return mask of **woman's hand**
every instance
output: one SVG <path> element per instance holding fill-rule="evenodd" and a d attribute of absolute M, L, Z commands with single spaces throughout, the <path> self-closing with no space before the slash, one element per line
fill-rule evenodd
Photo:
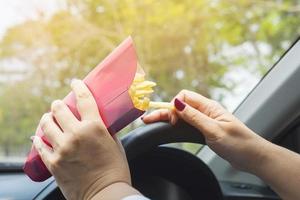
<path fill-rule="evenodd" d="M 151 123 L 157 121 L 162 121 L 169 120 L 173 125 L 180 118 L 197 128 L 205 137 L 207 145 L 219 155 L 230 162 L 234 166 L 240 169 L 248 171 L 252 171 L 260 160 L 264 159 L 263 148 L 267 142 L 248 128 L 241 122 L 218 103 L 194 92 L 183 90 L 173 99 L 174 104 L 176 109 L 171 111 L 169 110 L 159 110 L 155 111 L 150 114 L 143 117 L 143 121 L 146 123 Z"/>
<path fill-rule="evenodd" d="M 106 195 L 110 195 L 109 199 L 120 191 L 124 191 L 125 194 L 139 193 L 127 188 L 131 183 L 129 170 L 126 158 L 121 145 L 117 139 L 112 137 L 107 130 L 99 114 L 97 106 L 92 95 L 84 83 L 79 80 L 73 80 L 71 86 L 77 100 L 77 107 L 81 120 L 77 119 L 62 100 L 57 100 L 52 103 L 51 112 L 44 115 L 39 123 L 47 139 L 53 148 L 49 147 L 38 137 L 34 137 L 33 142 L 43 161 L 55 178 L 58 185 L 67 199 L 90 199 L 96 195 L 101 199 L 98 193 L 103 190 Z M 111 188 L 118 191 L 114 193 L 108 192 Z M 55 123 L 54 118 L 58 124 Z"/>
<path fill-rule="evenodd" d="M 150 122 L 170 120 L 173 125 L 177 122 L 178 117 L 197 128 L 205 136 L 207 145 L 219 155 L 230 162 L 234 166 L 240 169 L 254 174 L 263 179 L 266 183 L 270 185 L 274 191 L 278 193 L 282 199 L 293 200 L 300 199 L 299 182 L 300 184 L 300 173 L 299 168 L 300 162 L 300 158 L 299 154 L 293 152 L 269 142 L 253 132 L 218 103 L 193 92 L 184 90 L 177 95 L 173 101 L 176 109 L 172 111 L 164 110 L 158 110 L 142 118 L 146 124 Z"/>

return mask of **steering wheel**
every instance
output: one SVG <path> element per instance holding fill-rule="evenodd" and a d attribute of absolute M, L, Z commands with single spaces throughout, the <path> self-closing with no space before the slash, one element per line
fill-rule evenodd
<path fill-rule="evenodd" d="M 199 130 L 181 121 L 174 126 L 168 123 L 162 122 L 152 124 L 136 129 L 122 139 L 122 143 L 125 149 L 131 172 L 133 185 L 137 189 L 146 196 L 154 200 L 188 200 L 201 199 L 220 200 L 223 196 L 218 181 L 206 164 L 194 155 L 183 150 L 169 147 L 164 144 L 183 142 L 205 144 L 205 140 Z"/>
<path fill-rule="evenodd" d="M 195 200 L 201 199 L 218 200 L 223 199 L 221 190 L 218 181 L 212 172 L 204 162 L 194 155 L 180 149 L 169 147 L 165 144 L 180 142 L 187 142 L 192 143 L 205 144 L 205 139 L 197 129 L 181 121 L 174 126 L 164 122 L 155 123 L 138 128 L 132 131 L 121 139 L 128 160 L 131 173 L 133 186 L 139 190 L 144 195 L 153 200 Z M 52 181 L 35 199 L 65 199 L 56 184 L 54 178 Z"/>

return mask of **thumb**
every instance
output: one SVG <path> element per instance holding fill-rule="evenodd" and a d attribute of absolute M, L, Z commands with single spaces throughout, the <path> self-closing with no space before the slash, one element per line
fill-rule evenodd
<path fill-rule="evenodd" d="M 219 130 L 218 132 L 218 124 L 211 118 L 191 106 L 180 100 L 176 98 L 174 102 L 174 103 L 178 117 L 182 119 L 189 124 L 193 126 L 203 133 L 206 139 L 211 140 L 217 139 L 220 132 Z"/>

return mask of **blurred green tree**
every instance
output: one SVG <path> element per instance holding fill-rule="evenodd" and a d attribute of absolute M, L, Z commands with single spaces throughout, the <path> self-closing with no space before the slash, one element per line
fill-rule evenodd
<path fill-rule="evenodd" d="M 33 133 L 41 114 L 47 110 L 51 101 L 57 98 L 62 98 L 69 90 L 70 79 L 74 77 L 82 78 L 126 37 L 132 34 L 139 57 L 139 62 L 150 78 L 156 81 L 158 85 L 154 98 L 164 100 L 170 100 L 180 89 L 187 88 L 201 93 L 209 97 L 212 90 L 219 87 L 231 90 L 235 85 L 221 81 L 225 74 L 234 67 L 248 68 L 251 72 L 263 75 L 297 36 L 300 32 L 299 3 L 295 0 L 278 1 L 244 0 L 232 0 L 228 1 L 208 0 L 195 1 L 191 0 L 180 1 L 176 0 L 157 1 L 151 0 L 138 1 L 130 0 L 67 0 L 65 7 L 49 18 L 42 16 L 36 20 L 28 20 L 9 29 L 5 34 L 0 43 L 0 143 L 6 156 L 20 149 L 28 148 L 28 139 Z M 226 51 L 246 44 L 255 54 L 244 54 L 232 56 L 226 55 Z M 249 60 L 256 61 L 254 65 Z"/>

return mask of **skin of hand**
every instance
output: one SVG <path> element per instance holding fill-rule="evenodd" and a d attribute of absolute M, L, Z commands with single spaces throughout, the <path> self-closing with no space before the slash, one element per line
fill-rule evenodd
<path fill-rule="evenodd" d="M 52 148 L 45 144 L 41 138 L 36 136 L 33 139 L 33 144 L 39 153 L 46 166 L 54 177 L 64 196 L 68 199 L 106 199 L 110 200 L 119 199 L 132 194 L 140 194 L 136 190 L 131 187 L 130 173 L 124 151 L 119 141 L 110 135 L 105 126 L 99 114 L 96 103 L 92 95 L 86 86 L 82 81 L 76 79 L 71 82 L 72 89 L 76 97 L 78 111 L 80 115 L 80 120 L 76 118 L 63 101 L 59 100 L 54 101 L 51 106 L 51 112 L 44 114 L 40 121 L 40 125 L 44 133 Z"/>
<path fill-rule="evenodd" d="M 172 110 L 163 109 L 155 111 L 143 117 L 144 124 L 150 123 L 158 121 L 164 121 L 169 120 L 171 124 L 175 124 L 179 118 L 180 118 L 198 129 L 205 137 L 207 145 L 219 155 L 230 162 L 236 168 L 247 171 L 252 170 L 254 166 L 249 163 L 249 158 L 254 158 L 256 163 L 263 159 L 264 155 L 262 152 L 263 148 L 256 149 L 262 145 L 267 142 L 248 128 L 228 111 L 222 107 L 219 103 L 194 92 L 186 90 L 182 90 L 172 101 L 174 104 L 176 109 Z"/>
<path fill-rule="evenodd" d="M 282 199 L 289 200 L 293 200 L 300 199 L 300 191 L 298 188 L 300 184 L 300 155 L 272 143 L 262 138 L 251 130 L 225 109 L 218 103 L 192 91 L 182 90 L 172 101 L 175 106 L 176 110 L 157 110 L 142 118 L 146 124 L 158 121 L 164 121 L 169 120 L 171 124 L 175 124 L 179 117 L 198 129 L 205 137 L 207 145 L 219 155 L 231 163 L 235 167 L 241 170 L 249 172 L 254 174 L 261 178 L 268 184 L 279 194 Z"/>

